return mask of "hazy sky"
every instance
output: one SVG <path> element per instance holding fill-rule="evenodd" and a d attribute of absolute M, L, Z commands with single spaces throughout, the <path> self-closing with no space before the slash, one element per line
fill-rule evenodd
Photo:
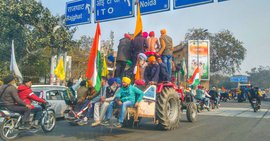
<path fill-rule="evenodd" d="M 241 66 L 241 72 L 250 71 L 251 68 L 261 66 L 270 66 L 270 27 L 270 0 L 230 0 L 223 2 L 217 2 L 217 0 L 213 3 L 191 7 L 175 10 L 174 11 L 172 6 L 173 0 L 171 0 L 171 9 L 170 11 L 141 16 L 142 18 L 144 31 L 156 31 L 156 36 L 160 36 L 159 31 L 164 28 L 167 29 L 167 33 L 172 37 L 175 45 L 179 44 L 180 42 L 184 40 L 185 33 L 191 28 L 203 28 L 208 29 L 209 32 L 214 33 L 218 32 L 224 29 L 227 29 L 233 33 L 235 37 L 244 43 L 244 47 L 248 50 L 245 59 Z M 115 43 L 114 48 L 116 49 L 119 39 L 123 37 L 124 33 L 128 32 L 133 33 L 135 27 L 136 17 L 106 22 L 102 22 L 101 25 L 102 39 L 109 39 L 109 35 L 111 30 L 115 32 Z M 60 15 L 65 14 L 65 10 L 66 2 L 71 0 L 41 0 L 43 5 L 49 8 L 54 15 Z M 78 40 L 80 36 L 85 35 L 94 36 L 96 26 L 93 22 L 90 24 L 77 26 L 78 29 L 75 34 L 74 38 Z"/>

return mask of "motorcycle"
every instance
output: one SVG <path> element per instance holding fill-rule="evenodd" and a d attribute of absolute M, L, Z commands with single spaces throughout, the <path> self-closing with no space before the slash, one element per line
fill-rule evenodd
<path fill-rule="evenodd" d="M 216 109 L 214 108 L 219 109 L 219 105 L 217 99 L 210 99 L 210 102 L 212 109 Z"/>
<path fill-rule="evenodd" d="M 50 132 L 55 128 L 56 120 L 55 115 L 53 111 L 49 110 L 49 107 L 51 107 L 51 105 L 42 104 L 41 106 L 42 108 L 42 112 L 41 119 L 39 123 L 39 127 L 33 127 L 34 123 L 34 113 L 32 113 L 30 114 L 29 123 L 30 124 L 29 128 L 24 129 L 20 129 L 22 117 L 23 116 L 18 113 L 15 113 L 10 111 L 4 107 L 2 106 L 1 105 L 0 112 L 0 137 L 4 140 L 10 140 L 14 139 L 22 132 L 30 132 L 35 133 L 39 131 L 40 129 L 41 128 L 45 133 Z"/>
<path fill-rule="evenodd" d="M 197 112 L 200 113 L 201 112 L 205 109 L 207 109 L 207 111 L 210 111 L 210 108 L 205 106 L 204 101 L 202 100 L 197 100 L 196 102 L 197 108 Z"/>
<path fill-rule="evenodd" d="M 256 112 L 260 109 L 260 106 L 257 99 L 256 98 L 252 98 L 251 103 L 252 107 L 255 113 Z"/>

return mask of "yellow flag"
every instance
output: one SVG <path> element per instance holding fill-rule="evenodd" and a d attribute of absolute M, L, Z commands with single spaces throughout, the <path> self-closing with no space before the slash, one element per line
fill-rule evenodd
<path fill-rule="evenodd" d="M 109 73 L 106 61 L 105 57 L 103 57 L 103 67 L 101 76 L 102 76 L 106 77 Z"/>
<path fill-rule="evenodd" d="M 65 79 L 65 75 L 64 66 L 63 60 L 61 57 L 56 68 L 54 71 L 54 73 L 60 80 L 64 80 Z"/>
<path fill-rule="evenodd" d="M 137 7 L 137 12 L 136 27 L 134 33 L 133 39 L 134 38 L 138 35 L 138 34 L 142 32 L 143 28 L 143 26 L 141 16 L 140 9 L 140 5 L 138 2 Z"/>

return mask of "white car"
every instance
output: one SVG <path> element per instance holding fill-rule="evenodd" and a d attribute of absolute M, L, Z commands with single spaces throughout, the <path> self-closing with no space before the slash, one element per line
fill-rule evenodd
<path fill-rule="evenodd" d="M 41 98 L 42 98 L 48 102 L 52 105 L 51 108 L 54 111 L 57 118 L 62 117 L 64 117 L 64 112 L 68 107 L 64 99 L 64 95 L 67 94 L 67 90 L 68 88 L 64 86 L 48 85 L 32 85 L 32 87 L 31 88 L 34 93 Z"/>

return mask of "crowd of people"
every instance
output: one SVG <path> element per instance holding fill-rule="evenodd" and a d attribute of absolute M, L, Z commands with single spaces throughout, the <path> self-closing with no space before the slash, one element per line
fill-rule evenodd
<path fill-rule="evenodd" d="M 143 32 L 134 38 L 129 34 L 125 34 L 123 38 L 119 42 L 116 60 L 116 69 L 114 77 L 120 77 L 120 78 L 125 76 L 130 78 L 134 81 L 140 82 L 144 82 L 147 84 L 151 84 L 156 83 L 159 81 L 169 81 L 172 73 L 172 62 L 173 46 L 172 37 L 168 36 L 166 31 L 167 30 L 163 29 L 159 32 L 161 33 L 159 40 L 155 36 L 155 32 L 153 31 L 149 32 L 149 35 L 147 32 Z M 160 73 L 163 73 L 165 77 L 158 78 Z"/>
<path fill-rule="evenodd" d="M 125 114 L 127 107 L 137 107 L 143 96 L 144 92 L 132 84 L 141 85 L 154 85 L 159 82 L 170 81 L 171 77 L 171 68 L 173 47 L 172 38 L 168 36 L 165 29 L 160 30 L 161 34 L 159 40 L 155 37 L 155 33 L 153 31 L 149 32 L 149 38 L 147 32 L 143 32 L 134 38 L 127 34 L 126 33 L 119 43 L 116 61 L 116 69 L 113 77 L 105 76 L 101 77 L 101 87 L 100 91 L 96 91 L 90 80 L 83 80 L 80 78 L 74 86 L 72 80 L 67 83 L 69 97 L 74 99 L 65 102 L 71 105 L 75 105 L 75 110 L 80 111 L 91 104 L 92 106 L 87 111 L 83 119 L 79 119 L 81 123 L 86 124 L 92 113 L 94 120 L 91 126 L 97 126 L 101 124 L 107 125 L 112 116 L 114 107 L 118 106 L 120 109 L 118 121 L 115 125 L 117 127 L 122 127 Z M 1 105 L 7 108 L 8 110 L 22 114 L 22 124 L 21 128 L 27 128 L 28 124 L 27 123 L 30 113 L 31 112 L 35 112 L 35 126 L 40 122 L 40 117 L 41 107 L 31 105 L 32 101 L 36 101 L 40 103 L 48 103 L 35 95 L 31 90 L 32 82 L 30 78 L 24 78 L 23 83 L 16 87 L 15 77 L 12 74 L 3 79 L 5 84 L 0 89 L 0 99 Z M 108 58 L 109 61 L 115 58 Z"/>
<path fill-rule="evenodd" d="M 143 32 L 134 38 L 132 39 L 131 35 L 125 33 L 124 36 L 119 42 L 116 60 L 116 68 L 114 76 L 110 78 L 106 77 L 102 77 L 102 84 L 100 92 L 96 92 L 91 86 L 91 81 L 81 81 L 81 87 L 77 90 L 78 100 L 77 106 L 81 110 L 87 106 L 87 103 L 91 102 L 94 108 L 88 110 L 85 119 L 78 121 L 86 125 L 92 111 L 94 120 L 91 126 L 97 126 L 101 124 L 108 125 L 113 113 L 113 109 L 118 106 L 120 109 L 118 121 L 115 125 L 117 127 L 121 127 L 123 123 L 124 118 L 127 107 L 137 107 L 143 96 L 143 91 L 131 84 L 147 86 L 148 85 L 154 85 L 159 82 L 170 81 L 171 77 L 171 61 L 173 48 L 172 39 L 166 34 L 166 30 L 162 29 L 159 41 L 155 36 L 153 31 L 149 32 L 149 39 L 147 32 Z M 107 59 L 112 61 L 115 59 L 110 56 Z M 89 89 L 86 88 L 88 84 Z"/>
<path fill-rule="evenodd" d="M 222 101 L 226 102 L 233 99 L 236 100 L 238 100 L 238 102 L 242 102 L 247 100 L 252 106 L 252 99 L 255 98 L 258 102 L 259 105 L 261 105 L 261 100 L 265 98 L 266 96 L 267 91 L 263 90 L 262 91 L 259 87 L 255 87 L 251 85 L 250 85 L 246 87 L 241 87 L 230 90 L 222 89 L 214 87 L 213 87 L 209 90 L 205 88 L 201 85 L 196 86 L 198 87 L 191 86 L 186 89 L 185 92 L 190 94 L 193 95 L 196 100 L 200 100 L 204 103 L 204 107 L 208 109 L 209 107 L 210 109 L 210 101 L 216 102 L 220 107 L 220 101 Z"/>

